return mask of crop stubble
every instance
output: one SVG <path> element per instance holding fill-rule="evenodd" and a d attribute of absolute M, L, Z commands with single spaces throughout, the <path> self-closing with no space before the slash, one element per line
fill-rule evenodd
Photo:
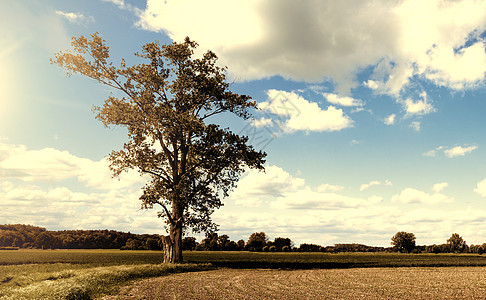
<path fill-rule="evenodd" d="M 374 299 L 457 299 L 471 298 L 476 299 L 486 297 L 486 267 L 445 267 L 439 268 L 433 267 L 419 268 L 374 268 L 301 270 L 223 269 L 202 272 L 177 274 L 169 276 L 144 280 L 122 290 L 123 295 L 105 297 L 104 299 L 313 299 L 341 299 L 345 298 Z"/>

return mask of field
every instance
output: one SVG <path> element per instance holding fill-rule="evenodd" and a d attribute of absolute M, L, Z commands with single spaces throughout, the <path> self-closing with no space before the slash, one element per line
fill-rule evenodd
<path fill-rule="evenodd" d="M 150 251 L 92 250 L 20 250 L 16 251 L 0 251 L 0 299 L 93 299 L 109 294 L 119 294 L 120 299 L 134 299 L 153 296 L 178 299 L 205 299 L 232 298 L 239 299 L 276 298 L 293 298 L 297 295 L 302 298 L 360 296 L 374 298 L 421 298 L 439 298 L 444 295 L 450 297 L 477 297 L 486 295 L 486 257 L 472 254 L 463 255 L 455 254 L 420 254 L 408 255 L 404 254 L 366 253 L 335 254 L 319 253 L 260 253 L 238 252 L 184 252 L 185 264 L 166 266 L 160 264 L 162 253 Z"/>

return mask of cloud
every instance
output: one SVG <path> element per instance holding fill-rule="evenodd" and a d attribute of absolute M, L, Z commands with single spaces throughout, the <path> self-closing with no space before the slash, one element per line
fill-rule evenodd
<path fill-rule="evenodd" d="M 251 124 L 255 127 L 257 128 L 269 126 L 273 126 L 273 124 L 272 119 L 263 117 L 259 118 L 261 119 L 255 119 L 251 121 Z"/>
<path fill-rule="evenodd" d="M 366 190 L 367 189 L 372 186 L 376 185 L 380 185 L 382 183 L 379 181 L 370 181 L 370 182 L 366 184 L 362 184 L 360 187 L 360 191 Z"/>
<path fill-rule="evenodd" d="M 326 184 L 321 184 L 317 189 L 318 192 L 322 192 L 322 193 L 330 191 L 331 192 L 336 192 L 341 191 L 345 188 L 343 186 L 337 185 L 333 185 L 325 183 Z"/>
<path fill-rule="evenodd" d="M 392 125 L 395 124 L 395 120 L 396 116 L 395 114 L 392 114 L 390 115 L 384 119 L 384 124 L 388 125 Z"/>
<path fill-rule="evenodd" d="M 323 93 L 323 96 L 326 97 L 327 101 L 332 104 L 349 107 L 356 106 L 363 106 L 363 102 L 361 100 L 350 97 L 342 96 L 336 95 L 338 94 L 328 93 Z"/>
<path fill-rule="evenodd" d="M 417 132 L 419 132 L 421 128 L 421 123 L 418 121 L 414 121 L 410 123 L 409 127 L 416 131 Z"/>
<path fill-rule="evenodd" d="M 406 117 L 408 117 L 416 115 L 423 115 L 428 114 L 435 111 L 435 108 L 428 102 L 427 101 L 427 96 L 426 92 L 423 92 L 419 95 L 423 98 L 420 100 L 415 101 L 409 98 L 401 102 L 406 112 Z"/>
<path fill-rule="evenodd" d="M 136 171 L 131 171 L 126 173 L 122 173 L 119 178 L 112 178 L 106 158 L 98 161 L 78 157 L 67 152 L 51 148 L 45 148 L 38 150 L 31 150 L 23 145 L 16 145 L 0 143 L 0 178 L 8 179 L 8 178 L 20 180 L 26 182 L 46 182 L 50 183 L 59 182 L 72 178 L 76 179 L 80 182 L 84 183 L 87 187 L 99 189 L 105 189 L 129 187 L 133 185 L 140 184 L 143 180 Z"/>
<path fill-rule="evenodd" d="M 440 146 L 432 150 L 430 150 L 422 154 L 423 156 L 434 157 L 436 156 L 438 151 L 443 151 L 444 155 L 449 158 L 452 158 L 460 156 L 465 156 L 465 155 L 470 153 L 478 148 L 478 146 L 458 146 L 450 147 Z"/>
<path fill-rule="evenodd" d="M 101 1 L 111 3 L 115 5 L 119 8 L 119 9 L 131 11 L 138 15 L 142 14 L 142 10 L 128 3 L 127 3 L 123 0 L 103 0 Z"/>
<path fill-rule="evenodd" d="M 483 197 L 486 197 L 486 179 L 481 180 L 483 181 L 478 182 L 476 188 L 474 189 L 474 193 L 475 192 Z"/>
<path fill-rule="evenodd" d="M 355 197 L 351 197 L 334 193 L 320 192 L 313 191 L 309 188 L 304 188 L 291 193 L 285 193 L 281 196 L 271 203 L 272 207 L 283 209 L 301 209 L 324 210 L 338 210 L 348 208 L 355 208 L 367 206 L 382 200 L 372 196 L 370 199 L 364 199 Z"/>
<path fill-rule="evenodd" d="M 441 182 L 443 183 L 438 183 L 433 185 L 433 190 L 435 193 L 439 193 L 444 189 L 450 185 L 446 182 Z"/>
<path fill-rule="evenodd" d="M 452 158 L 460 156 L 464 156 L 469 153 L 470 153 L 478 148 L 478 146 L 470 146 L 464 147 L 460 146 L 456 146 L 449 149 L 444 150 L 444 153 L 446 157 Z"/>
<path fill-rule="evenodd" d="M 94 17 L 90 16 L 85 16 L 85 15 L 81 13 L 65 12 L 57 10 L 56 9 L 55 13 L 67 19 L 69 22 L 74 23 L 81 25 L 85 25 L 89 23 L 91 23 L 95 21 Z"/>
<path fill-rule="evenodd" d="M 148 0 L 145 10 L 140 12 L 137 26 L 143 29 L 167 33 L 173 40 L 182 41 L 186 35 L 197 41 L 203 49 L 211 49 L 219 55 L 223 64 L 238 78 L 245 80 L 259 79 L 279 75 L 285 78 L 310 82 L 319 82 L 327 78 L 333 78 L 341 94 L 347 94 L 356 84 L 357 73 L 367 67 L 371 67 L 372 75 L 364 84 L 376 92 L 398 96 L 401 91 L 408 86 L 412 77 L 424 78 L 435 84 L 453 89 L 471 88 L 483 83 L 486 67 L 485 46 L 480 35 L 486 28 L 486 3 L 482 1 L 445 1 L 439 0 L 423 1 L 419 0 L 403 1 L 315 1 L 297 2 L 290 0 L 275 0 L 262 2 L 257 0 L 237 1 L 212 0 L 203 2 L 186 0 L 176 1 Z"/>
<path fill-rule="evenodd" d="M 376 185 L 380 185 L 382 184 L 386 186 L 391 186 L 393 185 L 392 182 L 387 179 L 383 183 L 379 181 L 373 180 L 375 181 L 370 181 L 369 183 L 363 184 L 360 187 L 360 191 L 366 190 L 367 189 L 371 187 Z"/>
<path fill-rule="evenodd" d="M 269 165 L 265 167 L 265 172 L 261 172 L 257 170 L 251 169 L 239 180 L 237 188 L 232 192 L 230 197 L 235 200 L 238 205 L 249 206 L 255 206 L 261 204 L 264 199 L 278 197 L 287 192 L 294 192 L 305 185 L 305 181 L 304 179 L 292 176 L 281 168 L 273 165 Z"/>
<path fill-rule="evenodd" d="M 425 192 L 416 189 L 410 188 L 404 188 L 400 193 L 393 196 L 391 200 L 394 202 L 399 202 L 409 204 L 428 204 L 430 205 L 444 203 L 451 203 L 454 199 L 453 197 L 449 197 L 436 191 L 434 194 L 429 194 Z M 443 186 L 434 185 L 434 190 L 438 189 Z"/>
<path fill-rule="evenodd" d="M 301 131 L 338 131 L 352 126 L 353 121 L 349 117 L 344 114 L 342 110 L 331 106 L 324 110 L 319 107 L 317 103 L 308 101 L 299 95 L 293 92 L 281 91 L 272 89 L 267 91 L 269 101 L 259 103 L 258 107 L 267 112 L 276 115 L 280 120 L 274 121 L 280 123 L 284 130 L 288 132 Z"/>

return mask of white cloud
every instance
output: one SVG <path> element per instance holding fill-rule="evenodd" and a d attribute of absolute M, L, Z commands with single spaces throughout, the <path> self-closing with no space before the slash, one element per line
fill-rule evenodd
<path fill-rule="evenodd" d="M 255 119 L 251 121 L 251 124 L 255 127 L 257 128 L 269 126 L 273 126 L 273 124 L 272 119 L 263 117 L 259 118 L 261 119 Z"/>
<path fill-rule="evenodd" d="M 429 204 L 450 203 L 455 199 L 453 197 L 449 197 L 436 191 L 434 194 L 429 194 L 425 192 L 416 189 L 410 188 L 404 188 L 400 193 L 393 196 L 392 198 L 392 202 L 400 202 L 410 204 Z M 436 187 L 434 185 L 434 190 Z"/>
<path fill-rule="evenodd" d="M 419 132 L 421 128 L 421 123 L 418 121 L 414 121 L 410 123 L 409 127 L 416 131 L 417 132 Z"/>
<path fill-rule="evenodd" d="M 376 185 L 380 185 L 382 183 L 379 181 L 370 181 L 369 183 L 363 184 L 360 186 L 360 191 L 366 190 L 367 189 L 371 187 L 372 186 Z"/>
<path fill-rule="evenodd" d="M 352 126 L 353 121 L 349 117 L 344 114 L 342 110 L 331 106 L 324 110 L 319 107 L 317 103 L 308 101 L 299 95 L 293 92 L 280 91 L 272 89 L 266 92 L 270 101 L 259 103 L 258 107 L 281 118 L 280 123 L 287 132 L 292 132 L 300 130 L 305 131 L 338 131 Z"/>
<path fill-rule="evenodd" d="M 361 100 L 350 97 L 344 96 L 340 96 L 336 94 L 330 93 L 323 93 L 323 96 L 326 97 L 327 101 L 332 104 L 349 107 L 356 106 L 363 106 L 363 102 Z"/>
<path fill-rule="evenodd" d="M 349 208 L 356 208 L 366 206 L 377 201 L 377 197 L 372 197 L 371 200 L 347 196 L 335 193 L 319 192 L 314 191 L 307 187 L 291 193 L 285 193 L 281 196 L 271 203 L 272 207 L 284 209 L 301 209 L 324 210 L 329 210 Z"/>
<path fill-rule="evenodd" d="M 426 92 L 422 92 L 420 95 L 422 99 L 423 100 L 419 100 L 415 101 L 409 98 L 401 102 L 406 112 L 406 117 L 412 116 L 415 115 L 423 115 L 428 114 L 435 111 L 435 109 L 427 100 L 427 96 Z"/>
<path fill-rule="evenodd" d="M 483 197 L 486 197 L 486 179 L 481 180 L 483 181 L 478 182 L 476 188 L 474 189 L 474 193 L 475 192 Z"/>
<path fill-rule="evenodd" d="M 449 149 L 444 150 L 444 153 L 446 157 L 452 158 L 460 156 L 464 156 L 469 153 L 470 153 L 478 148 L 477 146 L 468 146 L 464 147 L 460 146 L 456 146 Z"/>
<path fill-rule="evenodd" d="M 27 182 L 59 182 L 71 178 L 77 179 L 88 187 L 99 189 L 105 189 L 129 187 L 135 184 L 140 184 L 143 180 L 136 171 L 131 171 L 126 173 L 122 173 L 119 178 L 112 178 L 111 173 L 109 169 L 107 160 L 93 161 L 89 159 L 76 157 L 68 152 L 50 148 L 46 148 L 38 150 L 29 150 L 25 145 L 20 145 L 4 144 L 0 143 L 0 178 L 13 178 Z"/>
<path fill-rule="evenodd" d="M 326 184 L 321 184 L 317 189 L 318 192 L 326 192 L 330 191 L 331 192 L 336 192 L 341 191 L 345 188 L 343 186 L 337 185 L 333 185 L 325 183 Z"/>
<path fill-rule="evenodd" d="M 232 192 L 230 197 L 239 205 L 248 206 L 256 206 L 262 203 L 263 199 L 278 197 L 287 192 L 294 192 L 301 188 L 305 185 L 305 179 L 294 177 L 281 168 L 276 166 L 269 165 L 265 167 L 265 172 L 252 169 L 246 172 L 246 174 L 239 180 L 237 188 Z"/>
<path fill-rule="evenodd" d="M 449 158 L 452 158 L 460 156 L 464 156 L 469 153 L 470 153 L 478 148 L 478 146 L 456 146 L 448 148 L 444 146 L 440 146 L 432 150 L 430 150 L 422 154 L 423 156 L 434 157 L 435 157 L 438 151 L 443 151 L 444 155 Z"/>
<path fill-rule="evenodd" d="M 392 114 L 390 115 L 384 119 L 384 124 L 388 125 L 392 125 L 395 124 L 395 120 L 396 116 L 395 114 Z"/>
<path fill-rule="evenodd" d="M 85 15 L 81 13 L 65 12 L 57 10 L 56 9 L 55 13 L 67 19 L 69 22 L 74 23 L 81 25 L 83 25 L 94 22 L 95 21 L 94 17 L 90 16 L 85 16 Z"/>
<path fill-rule="evenodd" d="M 279 75 L 292 79 L 318 82 L 330 77 L 337 83 L 340 94 L 345 94 L 356 85 L 356 74 L 365 67 L 372 66 L 373 76 L 364 84 L 378 92 L 396 95 L 409 83 L 412 76 L 424 77 L 436 84 L 455 89 L 469 88 L 481 83 L 485 79 L 486 61 L 485 45 L 477 36 L 486 28 L 486 1 L 447 1 L 437 0 L 423 1 L 419 0 L 401 1 L 315 1 L 297 2 L 289 0 L 277 0 L 261 2 L 256 0 L 240 1 L 208 0 L 203 2 L 186 0 L 176 1 L 147 0 L 146 9 L 139 14 L 140 19 L 137 25 L 143 29 L 166 32 L 173 40 L 182 41 L 186 35 L 197 41 L 203 49 L 211 49 L 220 55 L 223 64 L 240 79 L 248 80 Z M 466 41 L 473 41 L 465 47 Z M 115 3 L 124 1 L 110 0 Z"/>
<path fill-rule="evenodd" d="M 127 3 L 123 0 L 101 0 L 104 2 L 108 2 L 113 4 L 117 6 L 119 9 L 131 11 L 135 13 L 137 15 L 141 15 L 142 13 L 142 11 L 138 8 L 128 3 Z"/>
<path fill-rule="evenodd" d="M 435 193 L 439 193 L 444 189 L 450 185 L 446 182 L 442 182 L 440 183 L 434 184 L 433 186 L 433 190 Z"/>

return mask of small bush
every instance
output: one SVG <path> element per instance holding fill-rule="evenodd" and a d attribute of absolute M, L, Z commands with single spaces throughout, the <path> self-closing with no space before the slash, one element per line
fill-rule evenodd
<path fill-rule="evenodd" d="M 270 252 L 276 252 L 276 250 L 277 250 L 275 246 L 270 246 L 269 249 Z"/>
<path fill-rule="evenodd" d="M 283 252 L 289 252 L 290 251 L 290 247 L 288 246 L 283 246 L 282 249 Z"/>
<path fill-rule="evenodd" d="M 263 252 L 268 252 L 269 251 L 269 247 L 268 246 L 264 246 L 262 249 Z"/>

